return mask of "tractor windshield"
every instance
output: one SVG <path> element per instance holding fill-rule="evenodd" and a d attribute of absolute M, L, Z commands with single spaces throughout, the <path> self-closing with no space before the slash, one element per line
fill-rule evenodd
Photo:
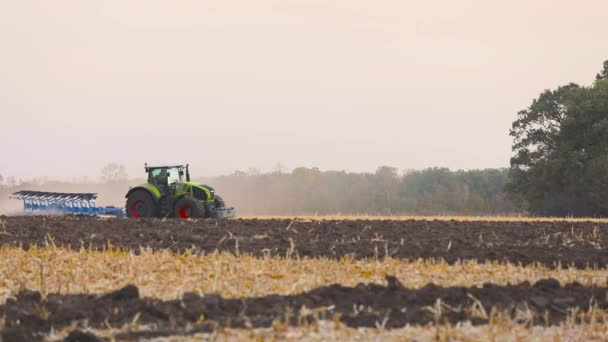
<path fill-rule="evenodd" d="M 183 182 L 183 173 L 182 168 L 178 167 L 170 167 L 162 168 L 155 168 L 150 170 L 150 182 L 160 185 L 165 184 L 171 184 L 177 182 Z"/>
<path fill-rule="evenodd" d="M 181 171 L 179 168 L 175 167 L 173 168 L 171 168 L 167 169 L 168 177 L 168 183 L 171 184 L 175 182 L 182 182 L 183 180 L 183 172 L 179 172 Z"/>

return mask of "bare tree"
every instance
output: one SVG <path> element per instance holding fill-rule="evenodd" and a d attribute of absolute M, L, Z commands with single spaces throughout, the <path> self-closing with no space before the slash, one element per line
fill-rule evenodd
<path fill-rule="evenodd" d="M 115 183 L 127 180 L 128 176 L 125 166 L 114 162 L 110 162 L 103 167 L 101 171 L 101 181 L 104 183 Z"/>
<path fill-rule="evenodd" d="M 13 187 L 17 186 L 17 182 L 14 176 L 9 176 L 7 179 L 7 185 L 9 188 L 13 188 Z"/>
<path fill-rule="evenodd" d="M 273 174 L 282 174 L 286 173 L 287 169 L 287 168 L 283 163 L 279 162 L 278 162 L 274 167 L 272 171 Z"/>

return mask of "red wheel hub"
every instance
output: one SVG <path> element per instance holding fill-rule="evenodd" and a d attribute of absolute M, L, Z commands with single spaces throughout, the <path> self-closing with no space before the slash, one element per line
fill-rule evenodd
<path fill-rule="evenodd" d="M 187 204 L 183 204 L 185 205 L 180 206 L 178 210 L 178 214 L 180 218 L 184 219 L 188 219 L 192 217 L 191 208 L 191 206 Z"/>
<path fill-rule="evenodd" d="M 141 200 L 137 200 L 131 204 L 129 210 L 131 217 L 136 218 L 141 218 L 142 216 L 140 212 L 143 211 L 145 205 L 143 201 Z"/>

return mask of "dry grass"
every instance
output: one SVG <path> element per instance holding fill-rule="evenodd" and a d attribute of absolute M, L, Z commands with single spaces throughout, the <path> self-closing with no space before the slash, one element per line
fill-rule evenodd
<path fill-rule="evenodd" d="M 563 283 L 577 281 L 585 285 L 608 286 L 607 269 L 551 269 L 540 266 L 518 266 L 509 264 L 466 262 L 449 265 L 444 262 L 430 260 L 408 261 L 392 259 L 370 260 L 291 259 L 276 257 L 258 258 L 245 255 L 237 256 L 226 253 L 199 256 L 188 254 L 176 255 L 167 251 L 144 251 L 139 255 L 110 248 L 106 251 L 74 250 L 51 247 L 24 249 L 2 246 L 0 252 L 0 304 L 23 288 L 38 290 L 44 293 L 101 293 L 116 289 L 130 283 L 140 287 L 141 295 L 166 299 L 178 298 L 185 292 L 218 293 L 225 297 L 246 297 L 273 294 L 294 294 L 333 283 L 350 286 L 360 283 L 384 283 L 384 275 L 395 275 L 406 287 L 417 288 L 431 282 L 445 286 L 477 286 L 489 281 L 499 284 L 515 283 L 527 280 L 532 282 L 541 278 L 552 277 Z M 177 336 L 160 339 L 170 341 L 194 341 L 203 340 L 226 341 L 318 340 L 379 341 L 483 341 L 550 340 L 555 341 L 608 340 L 608 324 L 574 324 L 570 320 L 558 327 L 531 327 L 506 320 L 493 320 L 485 326 L 471 326 L 467 324 L 437 326 L 407 327 L 393 330 L 361 328 L 357 329 L 349 328 L 337 321 L 322 321 L 291 328 L 277 320 L 272 328 L 248 329 L 221 329 L 213 333 L 182 337 Z M 133 327 L 124 326 L 108 330 L 92 330 L 97 336 L 110 338 L 120 332 L 132 331 Z M 52 332 L 47 339 L 52 341 L 63 340 L 70 328 Z M 146 330 L 146 326 L 138 326 L 135 331 Z"/>
<path fill-rule="evenodd" d="M 315 220 L 394 220 L 398 221 L 409 220 L 440 220 L 447 221 L 451 220 L 462 221 L 484 221 L 493 222 L 497 221 L 516 222 L 585 222 L 608 223 L 608 218 L 580 218 L 564 217 L 560 218 L 556 217 L 533 217 L 511 216 L 428 216 L 403 215 L 387 216 L 377 215 L 303 215 L 296 216 L 284 215 L 240 215 L 239 218 L 248 219 L 290 219 Z"/>
<path fill-rule="evenodd" d="M 171 299 L 182 297 L 183 292 L 218 293 L 227 298 L 261 296 L 272 294 L 295 294 L 333 283 L 353 286 L 359 283 L 385 283 L 385 275 L 395 275 L 406 287 L 419 288 L 430 282 L 444 286 L 477 286 L 489 281 L 497 284 L 516 283 L 526 280 L 533 282 L 541 278 L 552 277 L 563 283 L 577 281 L 585 285 L 608 286 L 608 269 L 552 269 L 541 266 L 519 266 L 510 264 L 466 262 L 449 265 L 442 261 L 425 260 L 409 261 L 394 259 L 371 260 L 291 259 L 276 257 L 260 258 L 244 255 L 238 257 L 227 253 L 219 253 L 203 256 L 188 254 L 176 255 L 167 251 L 144 251 L 138 255 L 129 252 L 110 249 L 105 251 L 73 250 L 49 247 L 26 250 L 5 246 L 0 248 L 0 303 L 24 288 L 40 291 L 44 293 L 98 293 L 110 291 L 128 284 L 133 284 L 139 287 L 143 296 Z"/>

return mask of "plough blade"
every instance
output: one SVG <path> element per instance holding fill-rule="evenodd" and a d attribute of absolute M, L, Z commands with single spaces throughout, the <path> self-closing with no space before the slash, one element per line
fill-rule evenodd
<path fill-rule="evenodd" d="M 97 193 L 65 193 L 53 192 L 31 191 L 20 191 L 9 195 L 9 198 L 17 199 L 23 201 L 24 209 L 26 212 L 37 213 L 39 212 L 65 214 L 88 215 L 109 215 L 121 217 L 124 216 L 123 208 L 113 207 L 97 207 L 95 203 L 97 197 Z"/>

